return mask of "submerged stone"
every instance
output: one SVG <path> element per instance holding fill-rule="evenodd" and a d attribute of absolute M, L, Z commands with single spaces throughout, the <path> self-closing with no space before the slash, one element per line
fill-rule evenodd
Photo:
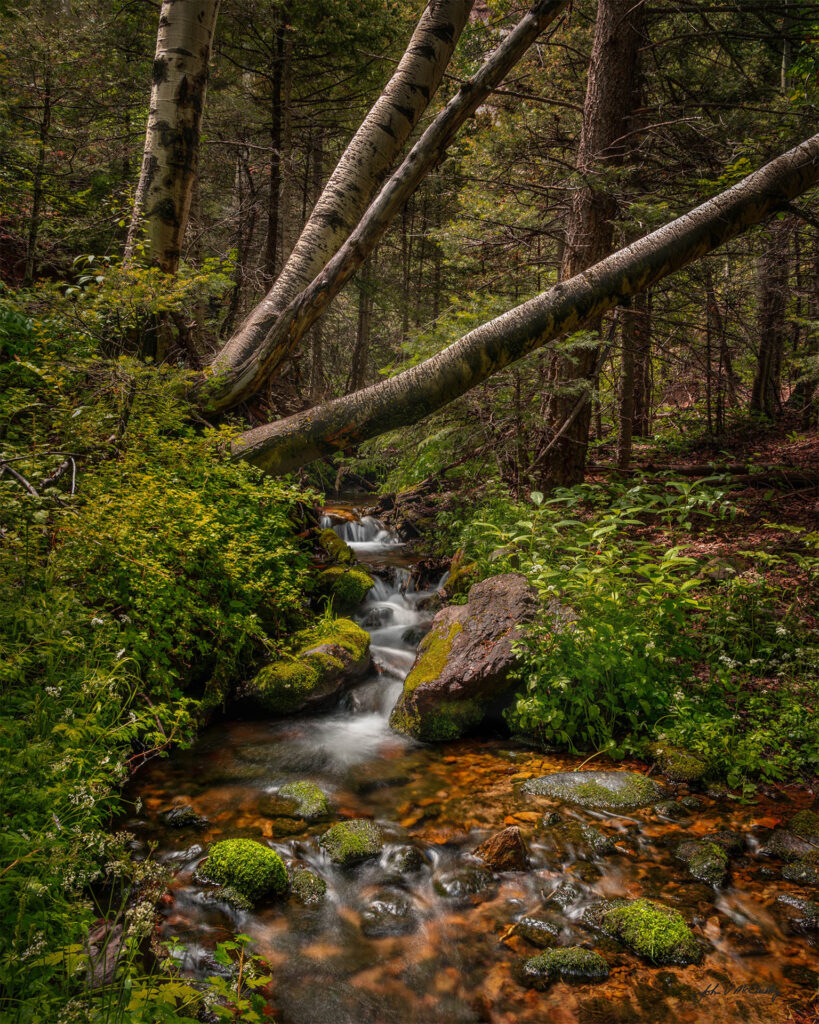
<path fill-rule="evenodd" d="M 511 826 L 490 837 L 479 845 L 473 854 L 495 871 L 522 871 L 526 869 L 528 862 L 527 850 L 519 828 L 515 826 Z"/>
<path fill-rule="evenodd" d="M 587 909 L 582 918 L 586 924 L 621 942 L 639 955 L 655 963 L 683 965 L 700 962 L 705 952 L 679 912 L 662 904 L 645 899 L 639 899 L 634 901 L 622 900 L 604 901 Z"/>
<path fill-rule="evenodd" d="M 393 891 L 383 891 L 376 894 L 364 908 L 361 914 L 361 930 L 367 937 L 381 937 L 391 935 L 407 934 L 417 928 L 417 920 L 410 900 L 404 893 Z"/>
<path fill-rule="evenodd" d="M 571 857 L 583 860 L 589 860 L 612 853 L 615 849 L 613 841 L 595 828 L 578 821 L 564 821 L 560 820 L 548 829 L 545 838 L 550 841 L 555 851 L 564 857 Z"/>
<path fill-rule="evenodd" d="M 782 894 L 777 899 L 777 903 L 787 919 L 791 929 L 797 933 L 815 931 L 819 931 L 819 902 L 789 894 Z"/>
<path fill-rule="evenodd" d="M 378 856 L 383 848 L 384 840 L 382 830 L 373 822 L 367 819 L 354 819 L 337 823 L 321 836 L 319 843 L 327 853 L 331 860 L 343 866 L 352 864 Z"/>
<path fill-rule="evenodd" d="M 405 681 L 403 692 L 391 714 L 390 724 L 396 731 L 427 741 L 443 741 L 457 738 L 476 726 L 491 712 L 495 713 L 510 699 L 515 685 L 509 675 L 518 661 L 511 647 L 520 625 L 533 620 L 539 611 L 536 591 L 522 575 L 509 573 L 487 579 L 470 587 L 467 605 L 445 607 L 434 618 L 431 629 L 421 642 L 415 662 Z"/>
<path fill-rule="evenodd" d="M 525 781 L 522 792 L 550 797 L 590 809 L 614 811 L 630 811 L 655 803 L 665 795 L 663 788 L 652 780 L 638 773 L 609 771 L 591 771 L 587 772 L 564 772 Z"/>
<path fill-rule="evenodd" d="M 781 874 L 784 879 L 801 885 L 819 886 L 819 856 L 814 852 L 784 865 Z"/>
<path fill-rule="evenodd" d="M 811 853 L 816 849 L 814 844 L 787 828 L 777 828 L 769 836 L 763 846 L 763 851 L 766 855 L 777 857 L 783 860 L 794 860 Z"/>
<path fill-rule="evenodd" d="M 787 826 L 790 831 L 801 839 L 809 843 L 815 847 L 819 847 L 819 814 L 810 810 L 803 810 L 798 812 L 788 821 Z"/>
<path fill-rule="evenodd" d="M 315 820 L 326 816 L 330 811 L 330 804 L 327 797 L 318 786 L 308 780 L 301 780 L 288 783 L 280 788 L 277 795 L 296 804 L 296 813 L 305 820 Z"/>
<path fill-rule="evenodd" d="M 665 800 L 658 803 L 654 806 L 654 811 L 663 817 L 673 820 L 680 820 L 690 817 L 690 812 L 682 803 L 674 800 Z"/>
<path fill-rule="evenodd" d="M 724 884 L 728 873 L 728 856 L 724 847 L 713 842 L 688 840 L 681 843 L 676 849 L 675 856 L 686 864 L 689 874 L 697 880 L 712 886 L 720 886 Z"/>
<path fill-rule="evenodd" d="M 729 856 L 739 856 L 745 852 L 747 844 L 746 838 L 740 831 L 724 829 L 703 835 L 703 841 L 713 843 L 723 848 Z"/>
<path fill-rule="evenodd" d="M 327 889 L 327 884 L 325 880 L 309 869 L 298 865 L 291 869 L 289 876 L 291 895 L 304 905 L 317 905 L 325 900 Z"/>
<path fill-rule="evenodd" d="M 421 870 L 426 862 L 422 853 L 418 848 L 410 845 L 405 845 L 390 848 L 386 851 L 383 858 L 383 867 L 392 874 L 402 876 L 413 874 Z"/>
<path fill-rule="evenodd" d="M 277 853 L 255 840 L 238 838 L 221 841 L 210 848 L 207 860 L 203 866 L 203 872 L 208 879 L 233 888 L 244 896 L 253 901 L 283 892 L 287 886 L 287 874 L 284 863 Z"/>
<path fill-rule="evenodd" d="M 538 989 L 544 989 L 557 980 L 583 982 L 595 982 L 605 980 L 610 972 L 606 961 L 599 953 L 580 947 L 568 947 L 551 949 L 526 961 L 522 969 L 522 979 L 525 984 Z"/>
<path fill-rule="evenodd" d="M 254 904 L 252 900 L 232 886 L 224 885 L 214 889 L 206 890 L 199 896 L 200 902 L 208 904 L 225 904 L 233 909 L 245 912 L 252 911 Z"/>
<path fill-rule="evenodd" d="M 571 882 L 567 882 L 560 885 L 550 894 L 545 896 L 546 903 L 555 905 L 564 911 L 569 907 L 581 900 L 583 896 L 583 891 L 581 887 Z"/>
<path fill-rule="evenodd" d="M 171 808 L 162 814 L 162 818 L 166 825 L 175 828 L 206 828 L 210 823 L 208 818 L 198 815 L 190 805 L 184 805 Z"/>
<path fill-rule="evenodd" d="M 537 914 L 528 914 L 521 918 L 514 926 L 515 933 L 534 945 L 543 948 L 552 947 L 557 943 L 561 930 L 561 925 L 550 918 Z"/>
<path fill-rule="evenodd" d="M 471 897 L 485 893 L 493 887 L 495 881 L 491 871 L 485 868 L 477 866 L 465 866 L 437 876 L 434 881 L 435 891 L 440 895 L 449 899 L 458 900 L 466 900 Z"/>

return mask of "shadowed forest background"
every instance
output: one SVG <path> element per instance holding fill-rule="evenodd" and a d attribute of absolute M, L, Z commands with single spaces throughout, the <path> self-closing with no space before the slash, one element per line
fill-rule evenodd
<path fill-rule="evenodd" d="M 137 782 L 217 724 L 305 711 L 260 697 L 262 673 L 305 661 L 310 645 L 333 642 L 361 661 L 349 625 L 387 576 L 338 538 L 370 515 L 404 543 L 412 586 L 436 590 L 414 646 L 445 609 L 469 604 L 472 586 L 514 575 L 538 598 L 505 669 L 502 707 L 443 708 L 433 723 L 406 711 L 416 680 L 441 678 L 447 655 L 424 640 L 392 728 L 424 742 L 494 742 L 500 736 L 584 765 L 663 766 L 664 749 L 692 759 L 703 771 L 680 781 L 715 800 L 757 801 L 759 827 L 778 831 L 792 808 L 811 815 L 797 872 L 810 957 L 815 958 L 819 756 L 816 591 L 819 500 L 819 15 L 803 0 L 575 0 L 571 3 L 339 0 L 0 0 L 0 1020 L 19 1021 L 292 1020 L 273 962 L 239 928 L 216 948 L 209 982 L 159 932 L 171 861 L 136 852 Z M 629 253 L 595 266 L 717 196 L 697 237 L 666 234 L 634 274 Z M 161 41 L 182 9 L 196 13 L 201 51 Z M 816 962 L 788 1008 L 793 1021 L 815 1020 Z M 475 1013 L 511 1013 L 515 997 L 487 997 Z M 554 602 L 570 610 L 568 629 L 555 627 Z M 780 845 L 762 853 L 794 868 Z M 438 355 L 466 335 L 474 345 Z"/>

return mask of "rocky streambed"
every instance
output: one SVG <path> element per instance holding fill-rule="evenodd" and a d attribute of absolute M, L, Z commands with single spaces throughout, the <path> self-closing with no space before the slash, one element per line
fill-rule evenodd
<path fill-rule="evenodd" d="M 284 1024 L 417 1024 L 483 1022 L 765 1021 L 814 1020 L 809 1004 L 819 981 L 819 862 L 819 820 L 805 791 L 770 792 L 747 804 L 697 782 L 691 764 L 664 751 L 650 775 L 645 765 L 582 765 L 582 759 L 547 755 L 492 732 L 489 717 L 484 738 L 450 738 L 478 721 L 470 702 L 481 687 L 496 694 L 503 648 L 482 664 L 468 693 L 449 680 L 447 716 L 426 714 L 442 674 L 414 668 L 417 643 L 460 645 L 465 664 L 477 664 L 473 618 L 460 611 L 439 612 L 431 634 L 436 587 L 414 587 L 398 538 L 366 519 L 336 522 L 336 529 L 377 581 L 351 616 L 369 635 L 373 666 L 367 670 L 358 656 L 353 680 L 322 710 L 275 719 L 253 712 L 207 729 L 193 748 L 151 765 L 135 781 L 130 796 L 141 799 L 142 815 L 127 822 L 139 856 L 153 853 L 173 870 L 170 894 L 163 903 L 158 937 L 181 940 L 187 972 L 202 976 L 219 970 L 211 955 L 216 943 L 240 931 L 249 934 L 273 970 L 277 1020 Z M 285 892 L 251 900 L 236 899 L 207 872 L 207 858 L 215 843 L 232 838 L 252 839 L 279 853 L 289 873 Z M 530 595 L 517 583 L 507 593 L 526 612 Z M 403 686 L 412 669 L 417 684 Z"/>

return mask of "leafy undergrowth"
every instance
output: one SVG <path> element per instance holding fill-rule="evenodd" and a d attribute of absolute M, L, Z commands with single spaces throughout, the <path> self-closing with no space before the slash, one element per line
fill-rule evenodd
<path fill-rule="evenodd" d="M 817 533 L 750 518 L 726 481 L 687 481 L 656 479 L 635 483 L 588 484 L 557 493 L 548 500 L 535 491 L 527 503 L 514 503 L 503 491 L 490 492 L 479 507 L 456 508 L 444 515 L 442 524 L 452 547 L 465 547 L 483 576 L 519 568 L 547 599 L 556 598 L 576 614 L 570 628 L 555 633 L 547 617 L 529 628 L 521 645 L 520 691 L 508 716 L 511 727 L 550 748 L 605 752 L 615 757 L 645 754 L 652 740 L 678 744 L 706 758 L 712 776 L 751 791 L 758 780 L 774 783 L 819 775 L 819 736 L 812 722 L 819 699 L 819 649 L 816 625 Z"/>
<path fill-rule="evenodd" d="M 310 555 L 296 537 L 303 527 L 305 495 L 292 486 L 267 479 L 249 467 L 230 464 L 225 453 L 227 433 L 191 422 L 180 373 L 125 359 L 101 359 L 63 320 L 33 320 L 0 297 L 0 692 L 0 784 L 3 793 L 0 847 L 0 1015 L 3 1021 L 156 1021 L 193 1019 L 203 998 L 247 1002 L 244 1019 L 256 1019 L 246 953 L 240 944 L 219 954 L 245 963 L 245 1000 L 239 967 L 204 993 L 183 984 L 170 969 L 145 978 L 143 954 L 152 932 L 154 902 L 163 885 L 157 865 L 130 861 L 126 834 L 110 834 L 111 819 L 121 810 L 120 783 L 145 760 L 190 741 L 200 720 L 223 701 L 229 681 L 240 678 L 306 620 L 304 601 Z M 89 926 L 101 919 L 113 969 L 107 976 L 88 944 Z"/>

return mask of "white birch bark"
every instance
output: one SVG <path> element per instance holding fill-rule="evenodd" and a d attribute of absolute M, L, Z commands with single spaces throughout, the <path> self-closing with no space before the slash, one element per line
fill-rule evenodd
<path fill-rule="evenodd" d="M 125 254 L 126 262 L 131 256 L 140 221 L 144 220 L 147 229 L 150 259 L 168 273 L 174 273 L 177 269 L 197 172 L 200 131 L 205 99 L 212 39 L 220 0 L 163 0 L 160 12 L 147 131 L 140 177 Z"/>

